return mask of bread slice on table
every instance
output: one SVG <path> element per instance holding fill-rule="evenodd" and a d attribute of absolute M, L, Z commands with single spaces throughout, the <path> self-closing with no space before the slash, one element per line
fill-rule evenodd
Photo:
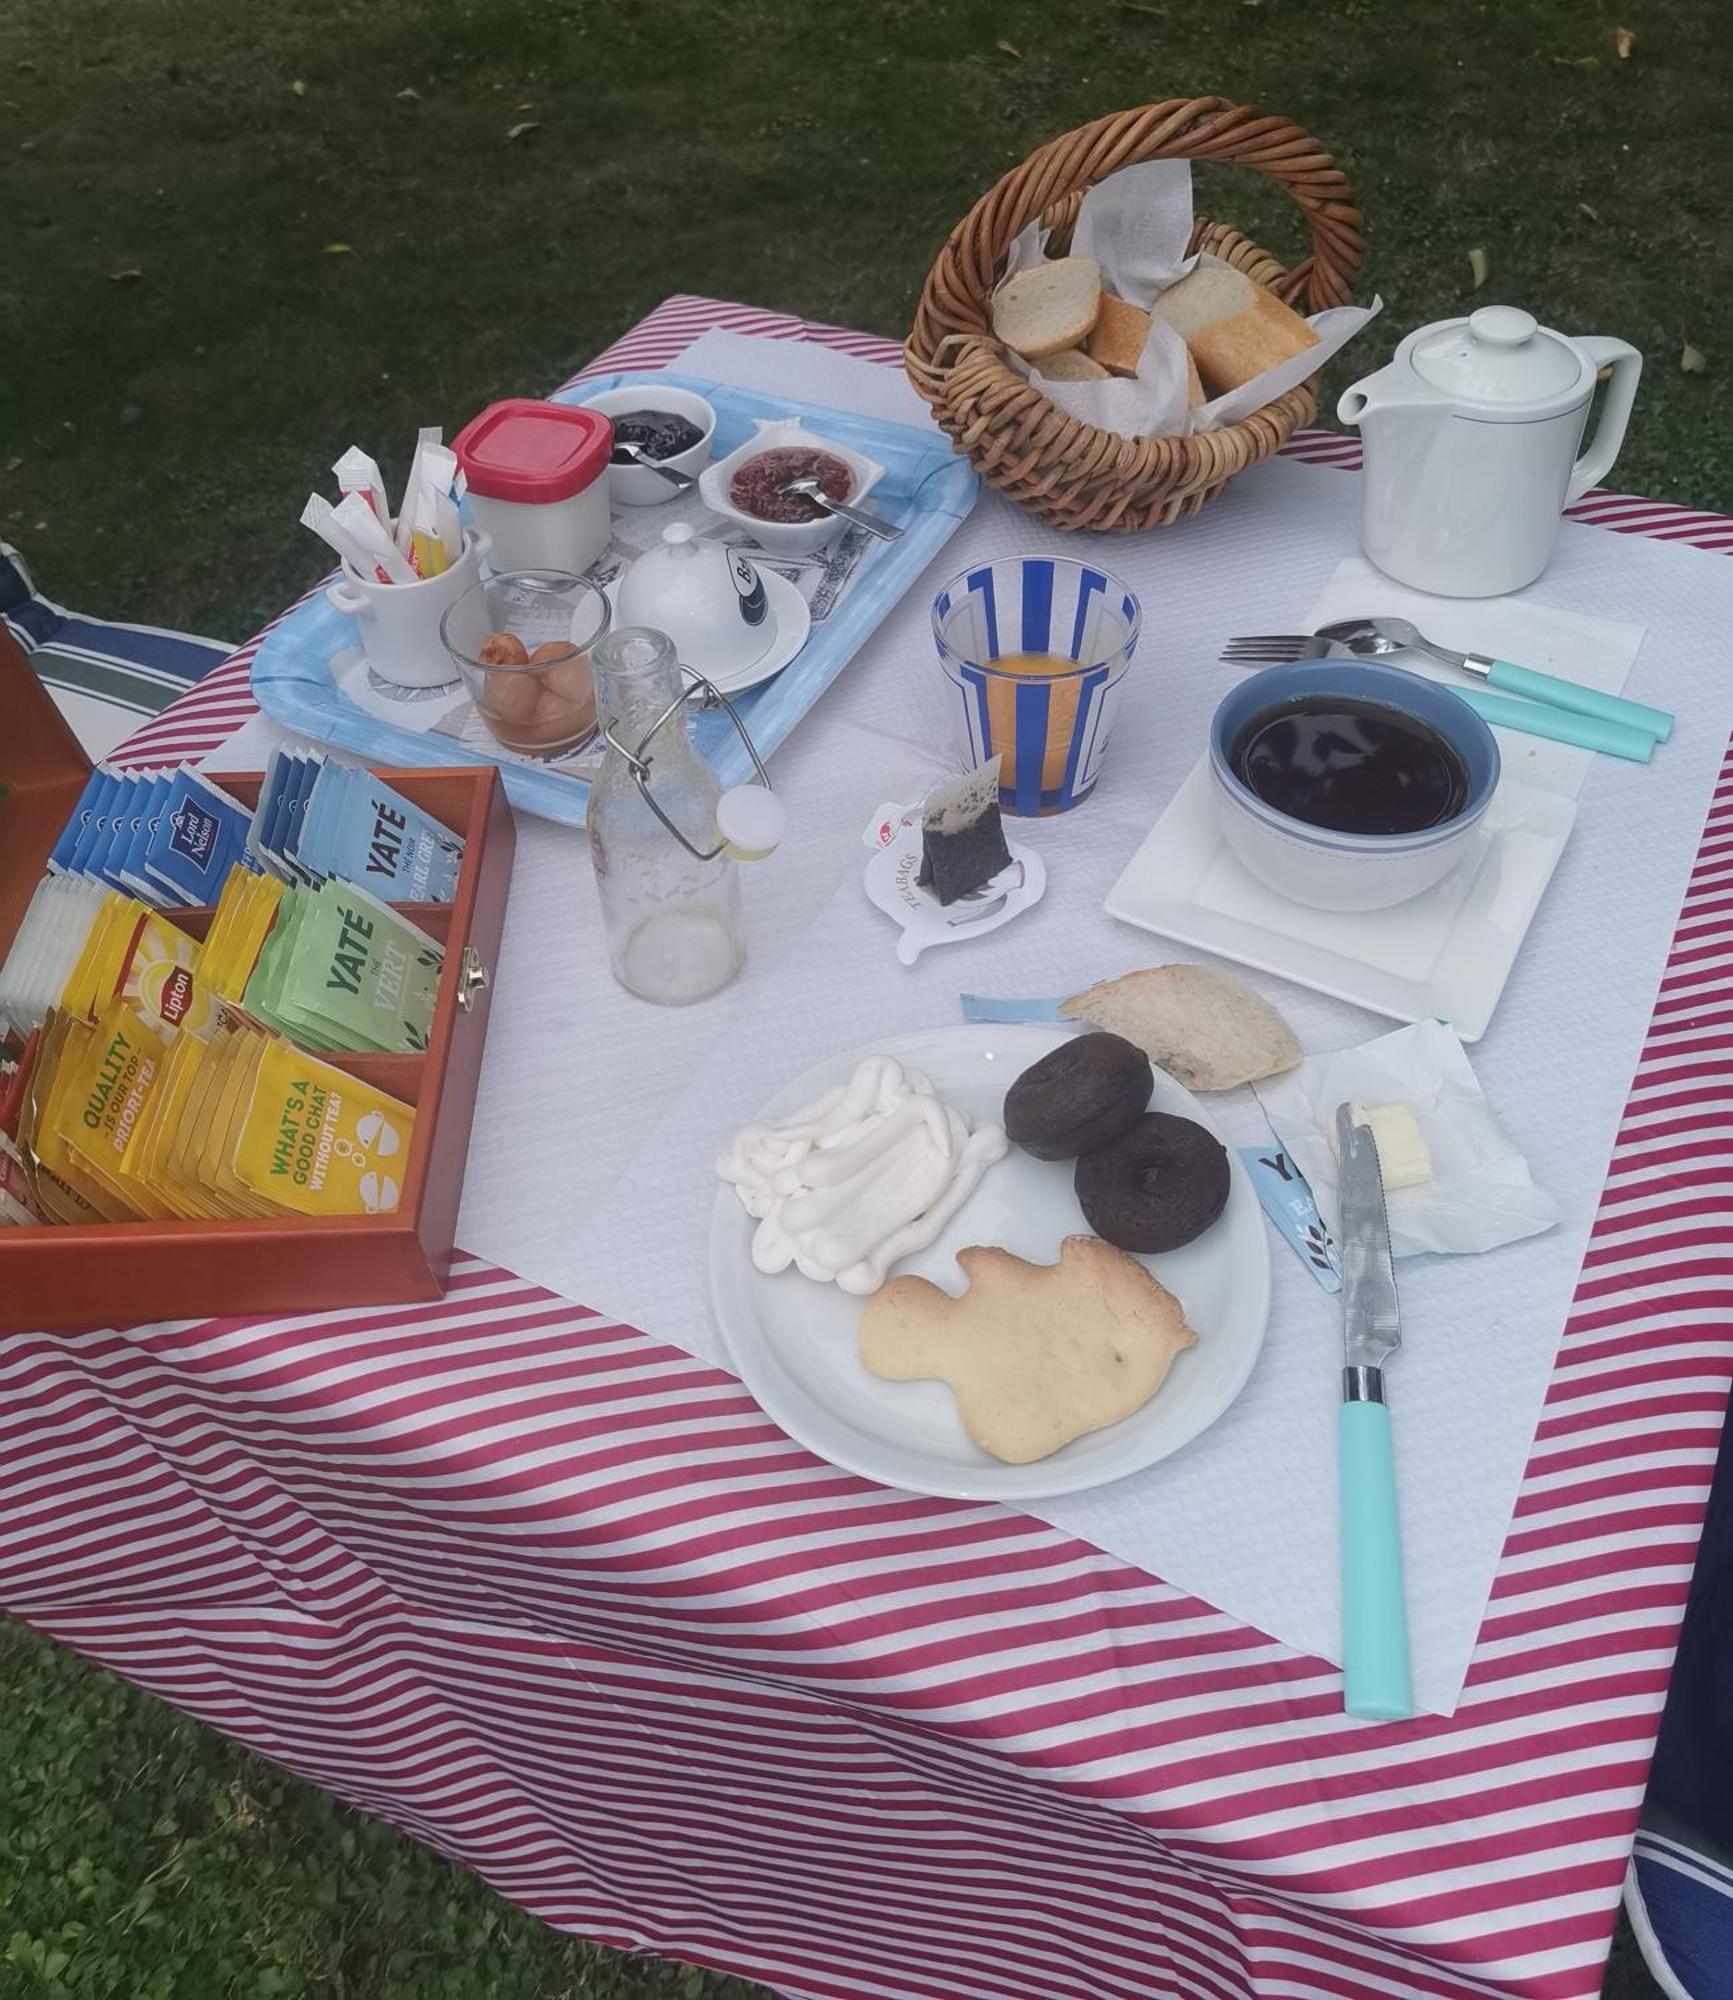
<path fill-rule="evenodd" d="M 1196 1091 L 1222 1091 L 1294 1068 L 1303 1056 L 1299 1041 L 1278 1011 L 1242 982 L 1198 965 L 1170 964 L 1135 972 L 1091 987 L 1061 1002 L 1061 1013 L 1131 1041 L 1183 1086 Z"/>
<path fill-rule="evenodd" d="M 1245 274 L 1226 264 L 1199 262 L 1189 274 L 1157 296 L 1154 310 L 1185 339 L 1203 386 L 1210 397 L 1222 395 L 1282 361 L 1318 344 L 1318 335 L 1301 316 Z"/>
<path fill-rule="evenodd" d="M 1014 274 L 997 289 L 990 304 L 993 335 L 1025 359 L 1033 361 L 1082 345 L 1095 322 L 1102 298 L 1100 266 L 1090 257 L 1068 257 L 1047 262 Z"/>
<path fill-rule="evenodd" d="M 1056 1265 L 1033 1264 L 1000 1247 L 973 1246 L 956 1253 L 968 1288 L 956 1298 L 922 1277 L 896 1276 L 868 1300 L 858 1331 L 860 1357 L 868 1372 L 891 1381 L 942 1380 L 953 1389 L 964 1429 L 975 1445 L 1004 1462 L 1023 1465 L 1044 1458 L 1071 1441 L 1129 1416 L 1159 1391 L 1177 1355 L 1198 1342 L 1177 1298 L 1132 1257 L 1096 1237 L 1076 1235 L 1064 1239 Z"/>
<path fill-rule="evenodd" d="M 1151 325 L 1150 314 L 1112 295 L 1103 294 L 1097 317 L 1086 343 L 1087 355 L 1114 375 L 1134 377 Z"/>
<path fill-rule="evenodd" d="M 1033 364 L 1045 378 L 1057 381 L 1090 381 L 1111 379 L 1110 371 L 1080 349 L 1068 348 L 1040 358 Z"/>

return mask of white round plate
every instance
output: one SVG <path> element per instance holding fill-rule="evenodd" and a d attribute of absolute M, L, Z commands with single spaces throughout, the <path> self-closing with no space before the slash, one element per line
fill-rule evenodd
<path fill-rule="evenodd" d="M 1225 1212 L 1203 1235 L 1177 1252 L 1139 1260 L 1179 1298 L 1199 1342 L 1178 1356 L 1164 1385 L 1140 1411 L 1029 1466 L 1002 1464 L 971 1443 L 961 1427 L 952 1391 L 941 1382 L 890 1383 L 870 1375 L 858 1358 L 856 1330 L 865 1302 L 789 1270 L 769 1277 L 756 1270 L 749 1252 L 754 1226 L 729 1185 L 719 1190 L 710 1233 L 712 1307 L 736 1368 L 766 1413 L 794 1439 L 833 1464 L 887 1485 L 937 1496 L 1016 1502 L 1095 1487 L 1149 1467 L 1192 1441 L 1230 1406 L 1252 1371 L 1262 1345 L 1271 1290 L 1267 1237 L 1255 1191 L 1230 1147 L 1231 1187 Z M 886 1053 L 927 1073 L 939 1095 L 977 1120 L 1001 1118 L 1005 1090 L 1023 1069 L 1066 1038 L 1070 1031 L 1037 1024 L 968 1024 L 899 1035 L 820 1064 L 773 1096 L 759 1117 L 785 1116 L 846 1077 L 867 1053 Z M 1072 1162 L 1040 1162 L 1013 1145 L 931 1249 L 897 1267 L 958 1291 L 957 1249 L 978 1244 L 1000 1245 L 1031 1261 L 1053 1262 L 1066 1235 L 1088 1232 L 1072 1188 Z M 1158 1070 L 1152 1108 L 1211 1123 L 1193 1096 Z"/>
<path fill-rule="evenodd" d="M 757 563 L 776 622 L 776 638 L 767 654 L 731 674 L 708 676 L 721 693 L 731 695 L 743 692 L 773 677 L 792 662 L 809 637 L 811 619 L 808 605 L 797 586 L 765 563 Z M 611 608 L 617 616 L 617 595 L 620 578 L 614 577 L 603 587 Z"/>

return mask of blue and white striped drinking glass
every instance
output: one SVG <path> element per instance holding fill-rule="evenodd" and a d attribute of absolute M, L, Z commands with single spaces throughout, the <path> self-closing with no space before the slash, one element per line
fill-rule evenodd
<path fill-rule="evenodd" d="M 1051 815 L 1070 810 L 1088 797 L 1097 780 L 1122 683 L 1140 634 L 1141 612 L 1135 595 L 1103 568 L 1064 557 L 1005 558 L 959 574 L 935 597 L 932 626 L 942 667 L 961 698 L 966 751 L 973 766 L 1000 757 L 1000 809 L 1019 816 Z"/>

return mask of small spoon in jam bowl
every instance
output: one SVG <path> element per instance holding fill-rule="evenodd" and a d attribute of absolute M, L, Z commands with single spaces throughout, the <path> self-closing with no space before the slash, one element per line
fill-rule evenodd
<path fill-rule="evenodd" d="M 902 528 L 883 521 L 871 513 L 833 498 L 825 492 L 816 476 L 808 474 L 795 477 L 783 483 L 778 490 L 783 494 L 806 498 L 824 510 L 866 530 L 881 540 L 892 541 L 900 538 L 904 532 Z"/>
<path fill-rule="evenodd" d="M 698 481 L 690 475 L 661 463 L 647 455 L 641 446 L 615 437 L 612 448 L 611 463 L 626 464 L 656 473 L 681 491 L 695 487 Z"/>

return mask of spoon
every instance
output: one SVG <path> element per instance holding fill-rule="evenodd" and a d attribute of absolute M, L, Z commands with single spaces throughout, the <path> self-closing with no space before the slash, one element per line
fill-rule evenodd
<path fill-rule="evenodd" d="M 801 475 L 784 482 L 779 489 L 782 494 L 799 496 L 808 499 L 825 511 L 864 529 L 881 540 L 892 541 L 900 538 L 904 532 L 902 528 L 885 522 L 867 511 L 836 500 L 825 493 L 815 475 Z"/>
<path fill-rule="evenodd" d="M 1675 719 L 1667 712 L 1505 660 L 1452 649 L 1427 638 L 1412 622 L 1395 616 L 1381 615 L 1341 621 L 1320 627 L 1318 634 L 1358 655 L 1380 657 L 1412 649 L 1457 670 L 1472 674 L 1493 688 L 1561 710 L 1645 733 L 1657 742 L 1667 739 Z"/>
<path fill-rule="evenodd" d="M 611 463 L 630 465 L 654 472 L 681 491 L 694 487 L 698 482 L 692 476 L 665 465 L 647 456 L 642 447 L 634 443 L 616 438 L 612 448 Z"/>

